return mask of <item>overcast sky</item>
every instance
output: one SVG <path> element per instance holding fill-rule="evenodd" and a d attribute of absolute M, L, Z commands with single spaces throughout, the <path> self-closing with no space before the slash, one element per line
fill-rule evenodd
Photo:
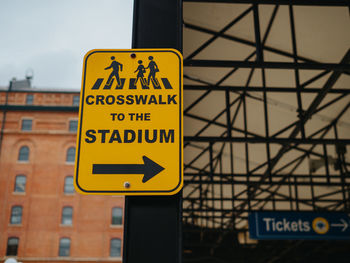
<path fill-rule="evenodd" d="M 86 52 L 92 49 L 100 48 L 131 49 L 133 0 L 0 0 L 0 86 L 7 86 L 12 78 L 23 79 L 28 69 L 34 71 L 33 86 L 39 88 L 80 89 L 83 57 Z"/>

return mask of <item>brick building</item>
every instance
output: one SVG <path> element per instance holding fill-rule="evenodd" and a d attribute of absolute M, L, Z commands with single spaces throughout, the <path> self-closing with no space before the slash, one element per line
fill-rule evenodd
<path fill-rule="evenodd" d="M 26 262 L 111 262 L 121 262 L 124 199 L 116 196 L 85 196 L 74 192 L 73 181 L 76 135 L 78 115 L 79 91 L 41 90 L 30 87 L 30 78 L 20 81 L 12 80 L 9 87 L 0 88 L 0 241 L 0 263 L 10 257 L 17 257 L 17 261 Z"/>

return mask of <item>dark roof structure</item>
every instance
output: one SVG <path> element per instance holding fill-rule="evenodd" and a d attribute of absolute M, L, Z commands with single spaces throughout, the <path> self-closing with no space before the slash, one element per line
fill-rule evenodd
<path fill-rule="evenodd" d="M 183 192 L 183 206 L 185 262 L 311 262 L 317 258 L 321 262 L 329 262 L 326 253 L 339 254 L 335 262 L 349 256 L 348 243 L 302 241 L 254 241 L 249 239 L 247 218 L 251 211 L 333 211 L 350 212 L 350 99 L 350 40 L 349 1 L 263 1 L 246 0 L 242 1 L 186 0 L 183 6 L 184 29 L 183 33 L 184 81 L 185 186 Z M 328 252 L 321 250 L 326 246 Z"/>

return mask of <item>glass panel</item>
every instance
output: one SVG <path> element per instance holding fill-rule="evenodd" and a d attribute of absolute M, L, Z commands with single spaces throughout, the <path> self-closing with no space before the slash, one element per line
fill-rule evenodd
<path fill-rule="evenodd" d="M 70 239 L 68 238 L 62 238 L 60 239 L 59 252 L 59 256 L 70 256 Z"/>
<path fill-rule="evenodd" d="M 64 193 L 69 194 L 69 193 L 73 193 L 75 192 L 74 187 L 73 180 L 73 176 L 67 176 L 65 179 L 64 189 Z"/>
<path fill-rule="evenodd" d="M 18 238 L 9 238 L 8 241 L 6 255 L 9 256 L 15 256 L 17 255 L 19 240 Z"/>
<path fill-rule="evenodd" d="M 111 257 L 120 257 L 121 255 L 121 240 L 116 238 L 115 239 L 111 239 L 110 254 Z"/>
<path fill-rule="evenodd" d="M 73 96 L 73 106 L 79 106 L 80 98 L 79 96 Z"/>
<path fill-rule="evenodd" d="M 18 160 L 21 161 L 28 161 L 29 159 L 29 148 L 26 146 L 24 146 L 20 148 Z"/>
<path fill-rule="evenodd" d="M 20 175 L 18 176 L 16 176 L 15 185 L 15 187 L 14 191 L 17 192 L 25 192 L 26 182 L 26 176 Z"/>
<path fill-rule="evenodd" d="M 64 225 L 72 225 L 72 216 L 73 208 L 71 207 L 64 207 L 62 211 L 62 219 L 61 223 Z"/>
<path fill-rule="evenodd" d="M 76 148 L 73 147 L 69 148 L 67 152 L 67 156 L 66 161 L 69 162 L 74 162 L 75 160 L 75 149 Z"/>
<path fill-rule="evenodd" d="M 32 129 L 32 120 L 30 119 L 23 119 L 22 122 L 22 126 L 21 130 L 24 131 L 31 131 Z"/>
<path fill-rule="evenodd" d="M 73 120 L 69 121 L 69 131 L 71 132 L 75 132 L 77 131 L 78 121 L 76 120 Z"/>
<path fill-rule="evenodd" d="M 10 223 L 13 224 L 21 224 L 22 222 L 22 207 L 18 206 L 14 206 L 14 208 L 13 206 L 11 212 L 11 216 Z"/>
<path fill-rule="evenodd" d="M 123 214 L 122 208 L 116 207 L 115 206 L 112 210 L 112 225 L 121 225 L 122 223 L 122 212 Z"/>
<path fill-rule="evenodd" d="M 33 103 L 34 95 L 32 94 L 28 94 L 26 97 L 26 104 L 28 105 L 32 105 Z"/>

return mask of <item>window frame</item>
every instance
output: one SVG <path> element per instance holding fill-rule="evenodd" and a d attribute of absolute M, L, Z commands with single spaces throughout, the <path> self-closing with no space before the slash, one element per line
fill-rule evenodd
<path fill-rule="evenodd" d="M 68 125 L 68 131 L 74 133 L 76 133 L 78 129 L 78 120 L 76 119 L 70 119 Z M 71 125 L 72 123 L 76 123 L 75 126 Z M 73 130 L 72 127 L 76 128 Z"/>
<path fill-rule="evenodd" d="M 110 251 L 109 256 L 112 258 L 119 258 L 121 257 L 122 247 L 121 238 L 115 237 L 117 238 L 111 238 L 110 241 L 110 249 L 109 253 Z M 117 253 L 118 255 L 113 255 L 113 245 L 112 247 L 113 241 L 119 241 L 119 246 L 118 253 Z M 114 248 L 117 249 L 117 247 Z"/>
<path fill-rule="evenodd" d="M 33 105 L 34 103 L 34 94 L 26 94 L 26 102 L 25 100 L 26 105 Z M 29 99 L 30 98 L 32 99 Z"/>
<path fill-rule="evenodd" d="M 67 237 L 61 237 L 59 240 L 59 245 L 58 256 L 61 257 L 70 257 L 71 251 L 71 239 Z M 67 249 L 67 247 L 62 246 L 64 245 L 62 241 L 69 241 L 68 244 L 68 255 L 65 255 L 64 250 L 65 249 Z M 64 253 L 61 253 L 62 252 Z"/>
<path fill-rule="evenodd" d="M 23 220 L 23 207 L 19 205 L 15 205 L 11 207 L 10 222 L 11 225 L 21 225 Z M 16 214 L 15 211 L 15 209 L 19 209 L 20 213 Z M 15 218 L 19 218 L 19 221 L 15 220 Z"/>
<path fill-rule="evenodd" d="M 72 226 L 73 224 L 73 207 L 71 206 L 64 206 L 63 208 L 62 206 L 61 219 L 61 225 L 64 226 Z M 70 220 L 70 223 L 66 223 L 65 220 Z M 70 211 L 70 214 L 66 212 L 65 214 L 65 211 Z M 70 216 L 70 218 L 67 217 Z"/>
<path fill-rule="evenodd" d="M 73 95 L 72 102 L 72 106 L 79 106 L 80 104 L 80 96 L 78 95 Z"/>
<path fill-rule="evenodd" d="M 72 146 L 73 147 L 69 147 L 66 152 L 66 163 L 73 164 L 74 164 L 75 160 L 76 148 Z M 74 150 L 73 160 L 70 159 L 70 156 L 71 158 L 73 153 L 70 152 L 71 149 L 75 149 Z"/>
<path fill-rule="evenodd" d="M 70 175 L 69 175 L 65 177 L 64 180 L 64 190 L 63 188 L 64 194 L 68 195 L 73 194 L 75 193 L 74 184 L 74 177 Z M 67 181 L 68 179 L 72 179 L 72 190 L 71 192 L 65 191 L 68 189 L 66 188 L 71 186 L 67 184 Z"/>
<path fill-rule="evenodd" d="M 123 222 L 123 209 L 122 207 L 114 206 L 116 207 L 112 207 L 111 221 L 111 225 L 114 226 L 122 226 Z M 117 215 L 115 217 L 114 211 L 118 211 L 119 210 L 121 211 L 120 220 L 120 224 Z M 113 222 L 116 221 L 118 222 Z"/>
<path fill-rule="evenodd" d="M 16 256 L 18 255 L 19 239 L 19 238 L 14 236 L 10 236 L 9 238 L 8 236 L 7 243 L 6 252 L 6 256 Z M 15 254 L 10 253 L 13 248 L 11 250 L 10 248 L 10 244 L 9 244 L 11 240 L 16 240 L 17 244 L 13 245 L 14 247 L 15 245 Z"/>
<path fill-rule="evenodd" d="M 30 154 L 30 150 L 29 146 L 25 145 L 24 145 L 19 148 L 17 161 L 22 162 L 29 162 Z M 28 149 L 28 153 L 21 153 L 22 149 L 25 150 L 23 149 Z M 21 159 L 21 155 L 22 156 L 24 155 L 28 157 L 25 159 Z"/>
<path fill-rule="evenodd" d="M 21 131 L 25 132 L 29 132 L 33 130 L 33 118 L 22 118 L 21 121 Z M 24 125 L 24 121 L 25 122 L 27 121 L 29 122 L 30 120 L 30 129 L 25 129 L 23 128 L 28 126 Z"/>
<path fill-rule="evenodd" d="M 26 186 L 27 180 L 27 176 L 22 174 L 18 174 L 20 175 L 16 175 L 15 180 L 14 188 L 13 192 L 16 193 L 22 194 L 26 193 Z M 23 191 L 17 191 L 17 186 L 19 185 L 17 181 L 20 178 L 24 178 L 24 184 Z"/>

